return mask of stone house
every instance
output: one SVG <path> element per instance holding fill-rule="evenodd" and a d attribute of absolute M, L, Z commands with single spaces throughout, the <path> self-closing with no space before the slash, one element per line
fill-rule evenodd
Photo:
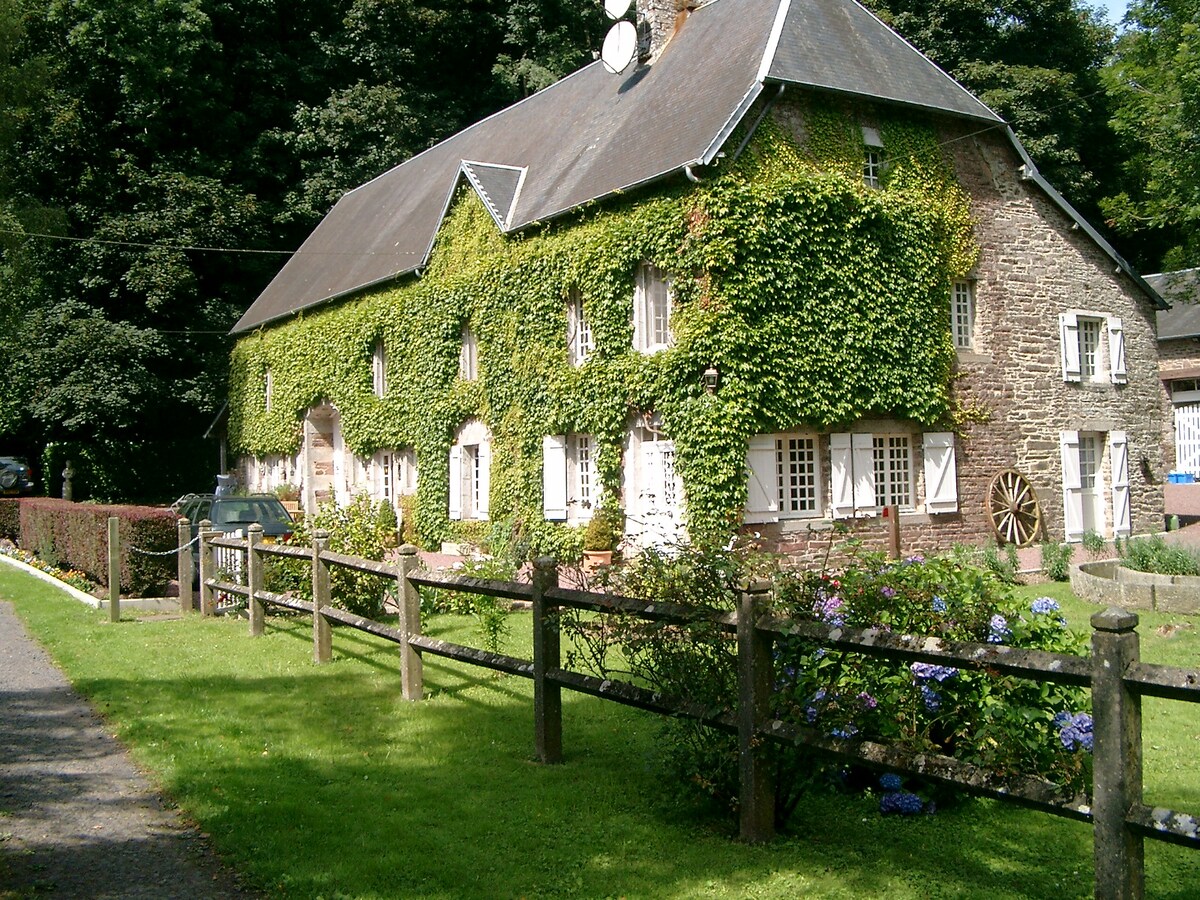
<path fill-rule="evenodd" d="M 879 542 L 883 509 L 898 506 L 906 547 L 925 550 L 986 541 L 1079 540 L 1089 530 L 1108 536 L 1155 530 L 1162 524 L 1163 396 L 1154 341 L 1158 295 L 1047 182 L 1003 121 L 853 0 L 719 0 L 699 5 L 641 0 L 639 59 L 616 75 L 597 62 L 450 138 L 343 196 L 235 326 L 229 428 L 249 487 L 299 483 L 306 506 L 364 491 L 402 506 L 426 544 L 515 530 L 541 550 L 569 549 L 597 506 L 620 507 L 631 545 L 656 544 L 741 529 L 798 558 L 821 551 L 837 523 Z"/>
<path fill-rule="evenodd" d="M 1200 520 L 1200 269 L 1194 268 L 1146 276 L 1146 280 L 1172 307 L 1157 313 L 1159 372 L 1165 390 L 1163 443 L 1171 471 L 1170 482 L 1164 486 L 1165 515 L 1176 516 L 1185 524 Z M 1190 476 L 1192 483 L 1182 483 Z"/>

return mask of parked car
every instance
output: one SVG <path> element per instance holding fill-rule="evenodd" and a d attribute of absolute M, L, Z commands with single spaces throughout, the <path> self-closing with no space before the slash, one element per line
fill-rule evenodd
<path fill-rule="evenodd" d="M 14 457 L 0 457 L 0 494 L 8 496 L 33 494 L 36 486 L 29 465 L 22 459 Z"/>
<path fill-rule="evenodd" d="M 293 518 L 277 497 L 267 494 L 239 496 L 219 496 L 215 494 L 186 495 L 177 502 L 178 513 L 190 522 L 192 539 L 198 535 L 200 522 L 207 519 L 212 523 L 212 530 L 229 534 L 244 533 L 250 525 L 257 522 L 263 526 L 263 542 L 268 543 L 280 542 L 290 537 L 296 527 Z M 199 543 L 192 545 L 195 577 L 198 585 L 199 558 Z"/>

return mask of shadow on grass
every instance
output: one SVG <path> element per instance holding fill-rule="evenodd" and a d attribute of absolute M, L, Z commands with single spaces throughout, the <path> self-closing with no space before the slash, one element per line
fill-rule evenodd
<path fill-rule="evenodd" d="M 199 821 L 228 860 L 269 893 L 288 896 L 469 897 L 1081 897 L 1091 895 L 1091 828 L 991 802 L 967 801 L 936 816 L 882 819 L 868 796 L 811 796 L 796 813 L 790 834 L 763 848 L 737 844 L 728 821 L 699 816 L 693 806 L 673 800 L 655 760 L 658 718 L 582 695 L 564 694 L 564 765 L 533 764 L 532 685 L 442 660 L 426 659 L 426 702 L 401 701 L 395 645 L 338 630 L 333 665 L 316 668 L 296 646 L 312 627 L 302 620 L 273 620 L 267 635 L 251 644 L 239 624 L 194 620 L 99 632 L 120 658 L 79 667 L 76 685 L 101 704 L 173 798 Z M 1149 846 L 1149 895 L 1177 900 L 1196 896 L 1200 853 Z"/>

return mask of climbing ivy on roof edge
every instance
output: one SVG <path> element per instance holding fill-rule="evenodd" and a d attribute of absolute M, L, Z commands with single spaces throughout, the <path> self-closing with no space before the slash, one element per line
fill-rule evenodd
<path fill-rule="evenodd" d="M 953 350 L 949 326 L 949 282 L 970 272 L 977 256 L 967 195 L 956 183 L 933 130 L 910 121 L 875 116 L 890 161 L 883 188 L 875 190 L 861 184 L 862 140 L 856 118 L 838 106 L 781 104 L 763 121 L 742 156 L 699 185 L 683 184 L 603 202 L 514 236 L 503 237 L 470 187 L 462 186 L 441 229 L 425 274 L 318 309 L 241 338 L 231 356 L 230 444 L 236 452 L 260 455 L 297 452 L 305 410 L 324 399 L 338 408 L 345 446 L 364 458 L 381 448 L 416 447 L 420 472 L 415 526 L 426 546 L 454 537 L 480 536 L 480 525 L 448 522 L 448 449 L 463 422 L 478 417 L 493 431 L 490 518 L 533 535 L 535 548 L 563 545 L 563 531 L 542 521 L 542 436 L 573 432 L 595 435 L 600 482 L 611 497 L 620 488 L 622 446 L 631 414 L 654 410 L 675 442 L 677 470 L 685 483 L 688 531 L 693 538 L 724 535 L 738 523 L 745 500 L 744 450 L 752 434 L 807 428 L 826 430 L 848 426 L 862 417 L 893 416 L 928 428 L 951 421 Z M 633 350 L 632 302 L 636 269 L 649 260 L 674 277 L 673 347 L 648 357 Z M 581 368 L 568 364 L 567 294 L 579 290 L 597 349 Z M 479 342 L 479 379 L 468 383 L 457 378 L 462 323 L 469 323 Z M 387 345 L 387 397 L 372 392 L 372 351 L 379 339 Z M 704 392 L 700 376 L 711 365 L 721 374 L 715 397 Z M 269 368 L 273 402 L 267 411 L 262 388 Z"/>

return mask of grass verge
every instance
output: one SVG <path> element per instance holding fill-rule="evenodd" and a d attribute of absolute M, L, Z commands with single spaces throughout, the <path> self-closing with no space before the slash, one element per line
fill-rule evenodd
<path fill-rule="evenodd" d="M 431 658 L 425 665 L 428 699 L 416 705 L 400 699 L 397 648 L 359 633 L 335 629 L 333 664 L 313 666 L 308 620 L 271 618 L 266 636 L 252 641 L 243 620 L 151 617 L 114 624 L 25 574 L 0 569 L 0 591 L 169 797 L 210 836 L 222 856 L 268 894 L 287 897 L 770 898 L 1086 897 L 1092 895 L 1090 827 L 990 801 L 968 799 L 931 817 L 881 818 L 871 796 L 814 795 L 797 811 L 790 833 L 764 848 L 737 844 L 729 823 L 671 795 L 654 761 L 655 717 L 583 696 L 564 694 L 564 765 L 544 767 L 532 761 L 531 683 Z M 1153 801 L 1194 811 L 1200 808 L 1193 767 L 1200 744 L 1197 707 L 1147 702 L 1147 792 Z M 1196 896 L 1200 887 L 1200 853 L 1147 842 L 1147 895 L 1175 900 Z M 1195 628 L 1157 635 L 1165 621 L 1146 615 L 1144 659 L 1192 666 L 1200 656 Z M 472 620 L 441 616 L 430 630 L 436 636 L 472 643 Z M 1028 590 L 1057 597 L 1077 628 L 1091 611 L 1056 585 Z M 529 655 L 528 617 L 514 613 L 508 652 Z"/>

